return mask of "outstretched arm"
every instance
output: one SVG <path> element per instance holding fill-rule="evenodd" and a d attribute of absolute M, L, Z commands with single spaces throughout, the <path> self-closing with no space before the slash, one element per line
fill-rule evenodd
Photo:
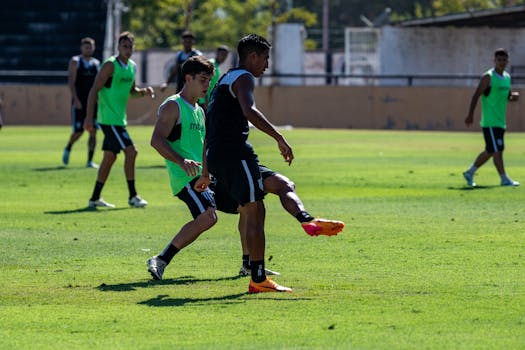
<path fill-rule="evenodd" d="M 290 165 L 294 158 L 293 152 L 290 146 L 286 140 L 268 120 L 261 111 L 256 108 L 253 93 L 255 85 L 252 77 L 248 75 L 241 75 L 233 85 L 233 90 L 237 97 L 243 113 L 247 119 L 249 121 L 257 128 L 270 136 L 276 140 L 282 156 L 286 162 Z"/>

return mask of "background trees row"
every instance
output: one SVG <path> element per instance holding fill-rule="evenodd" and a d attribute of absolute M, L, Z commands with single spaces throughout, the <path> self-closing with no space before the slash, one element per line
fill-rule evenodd
<path fill-rule="evenodd" d="M 180 34 L 187 28 L 196 34 L 199 48 L 211 49 L 221 44 L 234 45 L 241 36 L 248 33 L 255 33 L 267 36 L 267 29 L 272 23 L 291 22 L 301 22 L 314 34 L 309 36 L 307 47 L 313 49 L 321 47 L 320 38 L 322 19 L 323 0 L 125 0 L 129 10 L 123 17 L 123 27 L 128 28 L 135 34 L 138 49 L 157 48 L 167 48 L 178 49 L 180 45 Z M 390 20 L 394 21 L 443 15 L 453 13 L 523 4 L 525 1 L 505 0 L 401 0 L 380 1 L 359 0 L 329 0 L 330 29 L 333 34 L 342 33 L 342 28 L 350 26 L 364 26 L 363 16 L 372 21 L 382 14 L 387 7 L 391 9 Z"/>

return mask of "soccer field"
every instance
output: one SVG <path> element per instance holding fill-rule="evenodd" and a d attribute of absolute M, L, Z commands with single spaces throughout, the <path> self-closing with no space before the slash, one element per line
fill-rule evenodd
<path fill-rule="evenodd" d="M 311 214 L 346 221 L 345 231 L 335 237 L 308 237 L 294 218 L 285 213 L 275 195 L 266 197 L 267 268 L 281 272 L 275 281 L 294 288 L 294 293 L 247 294 L 248 278 L 237 276 L 242 258 L 235 215 L 219 214 L 219 223 L 175 257 L 161 281 L 152 281 L 146 270 L 145 259 L 158 253 L 191 216 L 182 202 L 170 194 L 167 175 L 162 158 L 148 145 L 152 127 L 130 126 L 129 131 L 139 149 L 136 178 L 137 190 L 150 204 L 144 209 L 129 208 L 121 154 L 101 195 L 118 208 L 87 210 L 97 171 L 85 168 L 87 136 L 74 145 L 69 166 L 61 167 L 61 154 L 70 131 L 67 127 L 5 127 L 0 132 L 0 276 L 0 349 L 256 349 L 520 349 L 525 345 L 525 234 L 524 187 L 503 188 L 491 162 L 482 167 L 476 177 L 479 189 L 467 189 L 462 174 L 482 148 L 482 133 L 460 133 L 335 130 L 283 130 L 297 157 L 290 168 L 282 161 L 275 141 L 255 130 L 250 137 L 262 163 L 294 180 L 298 193 Z M 512 178 L 525 184 L 525 134 L 507 133 L 505 159 L 507 170 Z M 100 162 L 101 132 L 94 161 Z"/>

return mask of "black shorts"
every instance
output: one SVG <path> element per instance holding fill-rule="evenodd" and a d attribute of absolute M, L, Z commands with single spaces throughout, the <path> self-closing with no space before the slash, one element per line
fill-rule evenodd
<path fill-rule="evenodd" d="M 176 196 L 181 200 L 185 202 L 191 213 L 194 219 L 198 216 L 206 211 L 209 207 L 216 208 L 216 206 L 213 192 L 208 188 L 201 192 L 195 190 L 194 187 L 195 183 L 199 177 L 196 177 L 188 183 Z"/>
<path fill-rule="evenodd" d="M 86 115 L 86 109 L 85 107 L 81 109 L 76 109 L 74 105 L 73 104 L 71 108 L 71 112 L 72 128 L 74 133 L 83 132 L 84 130 L 83 126 Z M 99 126 L 96 120 L 96 118 L 94 118 L 94 125 L 95 129 L 99 129 Z"/>
<path fill-rule="evenodd" d="M 210 188 L 215 194 L 216 209 L 220 211 L 225 213 L 234 214 L 238 214 L 238 208 L 239 204 L 237 202 L 228 192 L 225 186 L 221 183 L 214 179 L 211 185 L 210 183 Z M 263 181 L 268 177 L 276 174 L 275 172 L 263 165 L 259 164 L 259 168 Z"/>
<path fill-rule="evenodd" d="M 242 206 L 248 203 L 259 201 L 264 199 L 264 192 L 261 174 L 257 157 L 254 155 L 252 158 L 229 162 L 208 162 L 208 168 L 210 172 L 225 189 L 238 205 Z"/>
<path fill-rule="evenodd" d="M 213 191 L 217 210 L 225 213 L 234 214 L 238 214 L 238 204 L 236 200 L 231 197 L 224 185 L 220 184 L 215 178 L 209 187 L 211 191 Z"/>
<path fill-rule="evenodd" d="M 490 153 L 500 152 L 504 150 L 504 137 L 505 129 L 497 127 L 488 127 L 486 128 L 482 128 L 485 142 L 485 150 Z"/>
<path fill-rule="evenodd" d="M 127 132 L 125 127 L 121 126 L 99 124 L 105 136 L 103 141 L 102 150 L 106 151 L 110 151 L 117 154 L 122 150 L 129 146 L 133 145 L 133 142 Z"/>

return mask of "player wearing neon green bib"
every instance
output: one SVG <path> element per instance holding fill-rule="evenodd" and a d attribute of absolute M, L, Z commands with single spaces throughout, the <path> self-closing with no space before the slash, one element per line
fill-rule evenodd
<path fill-rule="evenodd" d="M 88 207 L 114 207 L 114 205 L 107 202 L 99 196 L 118 154 L 122 150 L 125 155 L 124 168 L 129 191 L 128 204 L 133 207 L 145 207 L 148 203 L 138 195 L 135 186 L 135 161 L 137 154 L 137 150 L 126 129 L 127 120 L 126 111 L 127 102 L 130 94 L 134 96 L 145 96 L 149 95 L 154 99 L 154 92 L 151 87 L 143 88 L 136 88 L 135 83 L 136 65 L 130 58 L 133 52 L 134 44 L 134 36 L 128 32 L 123 32 L 118 38 L 118 55 L 107 59 L 102 66 L 89 93 L 87 107 L 87 116 L 84 122 L 84 128 L 89 131 L 93 128 L 93 111 L 98 101 L 98 120 L 105 137 L 103 143 L 103 159 L 98 172 L 97 179 L 92 195 L 88 202 Z"/>
<path fill-rule="evenodd" d="M 98 93 L 98 119 L 100 124 L 110 125 L 127 126 L 127 118 L 126 109 L 129 96 L 135 81 L 136 69 L 136 65 L 134 61 L 130 59 L 125 63 L 120 60 L 117 56 L 113 56 L 104 61 L 112 64 L 114 69 L 112 77 L 109 80 Z"/>
<path fill-rule="evenodd" d="M 220 67 L 219 67 L 222 63 L 226 61 L 227 57 L 228 57 L 229 51 L 228 47 L 224 45 L 220 45 L 216 50 L 215 58 L 211 58 L 209 62 L 212 62 L 214 66 L 214 74 L 211 79 L 209 88 L 205 97 L 198 100 L 199 104 L 204 108 L 207 109 L 208 104 L 210 100 L 211 94 L 214 88 L 221 76 Z"/>
<path fill-rule="evenodd" d="M 490 86 L 487 92 L 481 96 L 482 111 L 480 125 L 485 128 L 490 127 L 497 127 L 506 129 L 506 119 L 505 115 L 511 87 L 511 79 L 509 74 L 505 71 L 502 72 L 503 74 L 498 73 L 495 68 L 486 71 L 484 75 L 488 75 L 490 78 Z"/>
<path fill-rule="evenodd" d="M 197 99 L 205 96 L 214 69 L 213 64 L 201 56 L 194 56 L 185 61 L 181 71 L 185 82 L 180 94 L 169 97 L 159 106 L 158 115 L 150 143 L 165 160 L 167 165 L 172 192 L 187 205 L 194 219 L 185 224 L 166 247 L 163 252 L 147 260 L 148 270 L 154 279 L 162 279 L 164 270 L 178 252 L 199 237 L 201 233 L 213 226 L 217 220 L 213 193 L 208 187 L 211 181 L 204 156 L 205 122 L 203 109 L 197 104 Z"/>
<path fill-rule="evenodd" d="M 520 186 L 519 182 L 515 181 L 508 177 L 505 171 L 503 159 L 504 141 L 504 135 L 506 127 L 506 110 L 508 101 L 516 101 L 519 97 L 519 92 L 511 92 L 511 79 L 509 74 L 505 70 L 508 63 L 508 54 L 506 50 L 502 49 L 495 50 L 495 67 L 485 72 L 481 79 L 479 84 L 471 99 L 469 110 L 465 123 L 468 127 L 473 124 L 473 114 L 478 100 L 481 95 L 482 107 L 480 126 L 482 127 L 485 141 L 485 150 L 479 154 L 472 165 L 463 174 L 468 186 L 474 187 L 476 185 L 473 178 L 477 169 L 485 163 L 491 158 L 493 158 L 494 164 L 500 176 L 502 186 Z"/>
<path fill-rule="evenodd" d="M 205 134 L 204 111 L 199 105 L 192 105 L 179 95 L 173 95 L 162 104 L 160 108 L 166 103 L 173 101 L 178 105 L 179 111 L 179 120 L 166 140 L 172 149 L 184 158 L 191 159 L 196 161 L 202 164 L 203 152 L 203 146 Z M 193 176 L 189 176 L 178 164 L 170 160 L 165 159 L 170 179 L 170 183 L 173 195 L 177 195 L 184 186 L 193 179 Z"/>

